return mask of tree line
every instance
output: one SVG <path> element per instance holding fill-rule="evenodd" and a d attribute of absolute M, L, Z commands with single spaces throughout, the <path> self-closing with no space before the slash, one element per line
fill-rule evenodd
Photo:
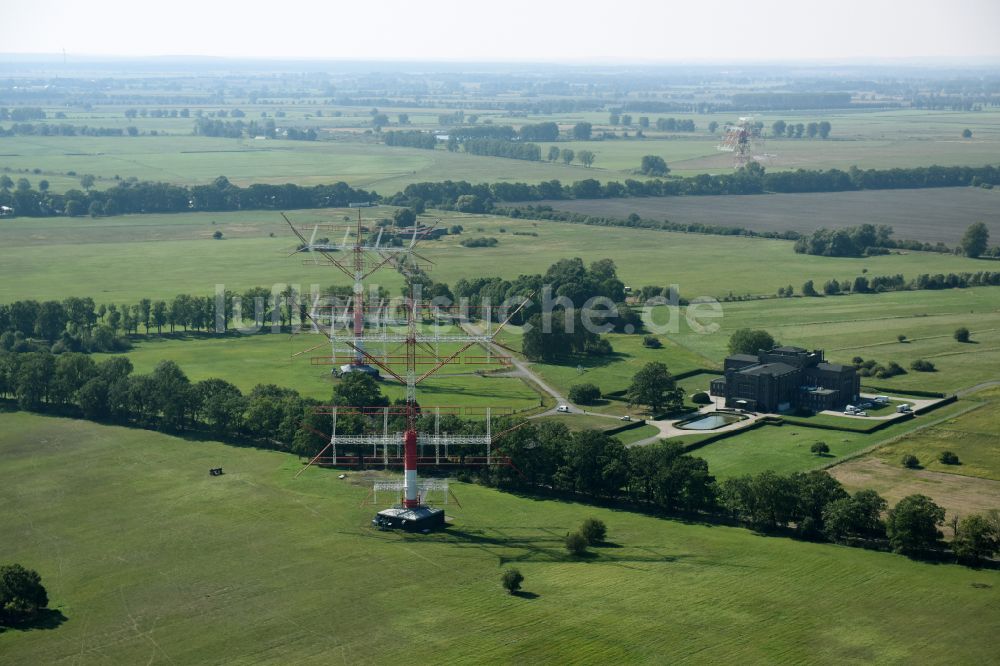
<path fill-rule="evenodd" d="M 935 244 L 909 240 L 895 240 L 891 238 L 893 231 L 891 226 L 865 224 L 833 230 L 822 228 L 798 238 L 794 246 L 794 251 L 800 253 L 833 257 L 854 257 L 871 256 L 888 254 L 890 249 L 900 249 L 920 251 L 951 252 L 962 254 L 971 258 L 1000 256 L 1000 247 L 989 247 L 989 230 L 981 221 L 969 226 L 957 247 L 953 249 L 939 241 Z"/>
<path fill-rule="evenodd" d="M 243 188 L 231 183 L 223 176 L 206 185 L 187 186 L 156 182 L 125 180 L 106 190 L 70 190 L 62 194 L 28 188 L 12 190 L 0 176 L 0 205 L 12 207 L 15 215 L 30 217 L 63 215 L 74 216 L 89 214 L 93 216 L 144 213 L 159 213 L 248 210 L 276 210 L 337 207 L 346 207 L 353 202 L 378 201 L 378 195 L 361 189 L 354 189 L 344 182 L 314 186 L 254 184 Z"/>
<path fill-rule="evenodd" d="M 193 133 L 197 135 L 213 137 L 234 138 L 264 136 L 268 138 L 281 138 L 292 140 L 315 141 L 319 136 L 314 129 L 283 128 L 279 133 L 276 123 L 273 119 L 268 119 L 261 123 L 254 120 L 247 122 L 240 120 L 232 121 L 201 117 L 196 120 Z"/>
<path fill-rule="evenodd" d="M 721 517 L 742 522 L 762 531 L 791 530 L 802 538 L 831 540 L 852 545 L 884 546 L 912 556 L 940 556 L 944 510 L 922 495 L 907 496 L 881 518 L 888 504 L 871 489 L 848 495 L 839 482 L 822 471 L 782 475 L 769 471 L 716 482 L 704 460 L 690 455 L 675 441 L 630 449 L 601 430 L 570 432 L 564 423 L 529 422 L 508 433 L 499 446 L 514 467 L 493 467 L 479 472 L 484 481 L 508 488 L 548 489 L 593 499 L 634 501 L 667 512 Z M 128 358 L 117 355 L 98 364 L 86 354 L 68 353 L 56 356 L 46 352 L 0 353 L 0 398 L 12 398 L 20 409 L 66 413 L 88 419 L 177 432 L 202 430 L 224 440 L 244 442 L 313 457 L 329 442 L 330 417 L 316 408 L 319 402 L 276 385 L 257 385 L 247 395 L 225 380 L 213 378 L 192 382 L 175 362 L 162 360 L 150 374 L 135 374 Z M 977 562 L 996 553 L 1000 539 L 996 517 L 974 515 L 955 522 L 956 537 L 951 548 L 963 561 Z M 362 373 L 349 373 L 334 388 L 331 403 L 340 406 L 389 406 L 374 379 Z M 346 414 L 337 420 L 338 432 L 353 434 L 382 430 L 382 418 Z M 440 431 L 461 434 L 482 433 L 485 424 L 444 416 L 439 424 Z M 420 414 L 419 430 L 428 431 L 434 426 L 432 414 Z M 448 453 L 457 462 L 474 451 L 453 450 Z M 360 455 L 367 452 L 344 450 L 339 455 Z M 401 425 L 395 415 L 390 430 Z"/>
<path fill-rule="evenodd" d="M 71 297 L 61 301 L 20 300 L 0 305 L 0 349 L 17 352 L 50 351 L 57 354 L 68 351 L 97 352 L 121 351 L 129 347 L 129 341 L 120 335 L 137 335 L 142 325 L 147 336 L 153 328 L 159 335 L 167 328 L 171 334 L 178 329 L 211 332 L 228 333 L 236 325 L 238 313 L 243 327 L 248 326 L 266 331 L 273 325 L 284 331 L 295 321 L 306 321 L 305 311 L 307 304 L 291 286 L 278 295 L 263 287 L 252 287 L 240 293 L 228 290 L 223 295 L 223 308 L 217 309 L 216 297 L 180 294 L 169 300 L 154 300 L 145 298 L 134 304 L 96 304 L 92 297 Z M 331 288 L 326 295 L 345 298 L 350 295 Z"/>
<path fill-rule="evenodd" d="M 70 297 L 60 301 L 20 300 L 0 305 L 0 350 L 16 352 L 100 352 L 121 351 L 129 346 L 128 339 L 120 336 L 156 332 L 194 331 L 228 333 L 236 327 L 268 330 L 273 326 L 284 332 L 294 323 L 307 321 L 308 295 L 302 295 L 289 285 L 280 294 L 260 285 L 240 291 L 226 290 L 221 296 L 222 308 L 218 307 L 217 297 L 180 294 L 171 299 L 143 299 L 131 304 L 98 304 L 93 297 Z M 612 259 L 602 259 L 585 266 L 580 258 L 558 260 L 543 274 L 523 275 L 512 281 L 496 278 L 459 279 L 453 291 L 446 283 L 435 282 L 425 275 L 410 280 L 402 293 L 409 293 L 409 285 L 419 283 L 426 298 L 444 297 L 453 302 L 465 298 L 474 309 L 488 303 L 495 307 L 494 318 L 505 317 L 499 307 L 504 304 L 516 304 L 533 295 L 533 303 L 520 311 L 513 323 L 521 325 L 533 314 L 540 312 L 543 286 L 549 286 L 556 308 L 579 308 L 590 299 L 601 296 L 616 305 L 615 317 L 609 321 L 614 330 L 624 330 L 630 324 L 636 332 L 642 327 L 640 316 L 625 305 L 625 289 Z M 319 296 L 344 302 L 351 298 L 350 288 L 334 286 L 323 291 Z M 413 216 L 409 209 L 400 209 L 400 218 Z M 457 225 L 451 231 L 462 232 Z M 382 292 L 381 297 L 388 298 L 388 292 Z"/>
<path fill-rule="evenodd" d="M 16 107 L 14 108 L 0 107 L 0 121 L 5 121 L 10 120 L 18 122 L 37 120 L 42 120 L 47 118 L 46 112 L 40 107 Z"/>
<path fill-rule="evenodd" d="M 542 152 L 537 144 L 509 141 L 499 139 L 478 138 L 474 139 L 467 139 L 461 143 L 464 150 L 468 154 L 534 161 L 540 161 Z"/>
<path fill-rule="evenodd" d="M 101 137 L 124 136 L 137 136 L 139 133 L 137 128 L 131 126 L 126 128 L 92 127 L 86 125 L 76 126 L 66 123 L 56 124 L 40 123 L 36 124 L 28 123 L 14 123 L 7 129 L 0 127 L 0 137 L 25 136 L 94 136 Z"/>
<path fill-rule="evenodd" d="M 804 93 L 780 92 L 761 92 L 759 93 L 736 93 L 730 96 L 731 108 L 745 110 L 778 110 L 850 108 L 852 105 L 852 93 L 828 92 Z"/>
<path fill-rule="evenodd" d="M 803 123 L 787 123 L 783 120 L 777 120 L 772 125 L 772 136 L 776 138 L 784 137 L 797 139 L 805 136 L 811 139 L 818 136 L 822 139 L 827 139 L 833 126 L 827 121 Z"/>
<path fill-rule="evenodd" d="M 836 280 L 832 279 L 825 281 L 819 289 L 817 283 L 810 279 L 802 285 L 802 296 L 836 295 L 846 293 L 879 293 L 891 291 L 934 290 L 990 286 L 1000 286 L 1000 272 L 992 271 L 973 272 L 938 274 L 920 274 L 908 281 L 902 274 L 883 276 L 858 276 L 853 279 Z M 778 295 L 792 296 L 792 288 L 788 287 Z"/>
<path fill-rule="evenodd" d="M 890 549 L 911 556 L 937 558 L 948 555 L 941 541 L 945 512 L 924 495 L 909 495 L 886 512 L 889 504 L 875 490 L 862 490 L 850 495 L 837 480 L 824 471 L 797 472 L 785 476 L 771 471 L 716 481 L 705 461 L 686 452 L 680 443 L 666 441 L 643 447 L 625 447 L 616 439 L 598 431 L 570 432 L 564 424 L 531 422 L 508 435 L 502 447 L 519 472 L 501 468 L 481 472 L 480 479 L 500 487 L 548 489 L 593 499 L 630 501 L 666 512 L 710 516 L 733 520 L 763 532 L 788 531 L 801 538 L 830 541 L 847 545 Z M 973 564 L 995 555 L 1000 547 L 1000 517 L 995 513 L 983 515 L 975 514 L 953 521 L 956 537 L 949 546 L 959 560 Z"/>
<path fill-rule="evenodd" d="M 867 189 L 921 188 L 1000 184 L 1000 168 L 990 165 L 979 167 L 938 167 L 879 170 L 861 170 L 853 167 L 846 172 L 837 169 L 770 173 L 755 162 L 730 174 L 705 175 L 682 178 L 599 182 L 595 179 L 584 179 L 565 186 L 557 179 L 536 184 L 516 183 L 471 184 L 465 181 L 424 182 L 408 185 L 403 191 L 384 199 L 384 204 L 409 206 L 415 199 L 436 208 L 455 208 L 459 197 L 472 196 L 478 200 L 475 212 L 489 212 L 497 203 L 536 201 L 550 199 L 595 199 L 629 197 L 683 196 L 860 190 Z M 71 190 L 62 195 L 27 188 L 11 191 L 10 179 L 0 182 L 0 205 L 11 207 L 18 216 L 84 215 L 114 215 L 130 213 L 241 210 L 274 210 L 304 208 L 344 207 L 353 202 L 383 200 L 376 193 L 352 188 L 345 183 L 311 186 L 254 184 L 242 189 L 221 176 L 210 184 L 190 187 L 158 182 L 126 180 L 103 192 Z"/>
<path fill-rule="evenodd" d="M 385 145 L 416 148 L 433 150 L 437 144 L 437 140 L 434 134 L 416 130 L 402 130 L 398 131 L 389 131 L 382 134 Z"/>

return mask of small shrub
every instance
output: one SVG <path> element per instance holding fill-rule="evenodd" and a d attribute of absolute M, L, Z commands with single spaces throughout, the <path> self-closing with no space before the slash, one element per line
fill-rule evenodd
<path fill-rule="evenodd" d="M 595 545 L 604 541 L 606 536 L 607 529 L 605 524 L 600 519 L 589 518 L 583 522 L 579 533 L 584 537 L 589 545 Z"/>
<path fill-rule="evenodd" d="M 897 336 L 897 338 L 898 342 L 902 343 L 906 342 L 908 336 L 901 334 Z"/>
<path fill-rule="evenodd" d="M 916 371 L 925 372 L 932 372 L 937 371 L 933 363 L 929 361 L 922 359 L 918 359 L 913 361 L 911 365 L 911 369 Z"/>
<path fill-rule="evenodd" d="M 656 337 L 651 335 L 646 335 L 643 339 L 643 346 L 649 348 L 654 349 L 658 349 L 663 346 L 662 342 Z"/>
<path fill-rule="evenodd" d="M 819 441 L 813 444 L 810 449 L 811 452 L 816 455 L 824 455 L 829 453 L 830 449 L 828 445 L 825 442 Z"/>
<path fill-rule="evenodd" d="M 217 230 L 213 232 L 212 237 L 214 239 L 219 240 L 223 238 L 223 234 L 221 231 Z"/>
<path fill-rule="evenodd" d="M 876 366 L 873 372 L 874 375 L 882 379 L 887 379 L 899 375 L 906 374 L 906 370 L 897 363 L 893 361 L 888 363 L 888 365 L 884 367 L 880 366 Z"/>
<path fill-rule="evenodd" d="M 492 247 L 498 245 L 498 239 L 491 237 L 483 237 L 481 238 L 466 239 L 459 242 L 461 246 L 469 248 Z"/>
<path fill-rule="evenodd" d="M 920 468 L 920 463 L 918 459 L 915 455 L 911 454 L 904 454 L 901 461 L 904 467 L 911 469 L 916 469 Z"/>
<path fill-rule="evenodd" d="M 954 333 L 954 339 L 961 343 L 965 343 L 969 342 L 970 338 L 970 332 L 968 328 L 964 327 L 959 327 Z"/>
<path fill-rule="evenodd" d="M 567 534 L 565 538 L 565 548 L 571 555 L 580 556 L 586 554 L 588 545 L 589 545 L 587 539 L 581 534 L 578 532 Z"/>
<path fill-rule="evenodd" d="M 938 458 L 939 462 L 946 465 L 956 465 L 960 464 L 959 458 L 954 452 L 950 451 L 943 451 Z"/>
<path fill-rule="evenodd" d="M 703 405 L 711 404 L 712 400 L 708 393 L 704 391 L 693 394 L 691 399 L 694 404 Z"/>
<path fill-rule="evenodd" d="M 599 400 L 601 396 L 601 391 L 594 383 L 585 383 L 571 386 L 569 392 L 569 400 L 578 404 L 589 405 L 593 404 Z"/>
<path fill-rule="evenodd" d="M 519 590 L 524 579 L 524 577 L 517 568 L 512 568 L 504 571 L 501 578 L 501 582 L 503 587 L 509 594 L 513 595 Z"/>

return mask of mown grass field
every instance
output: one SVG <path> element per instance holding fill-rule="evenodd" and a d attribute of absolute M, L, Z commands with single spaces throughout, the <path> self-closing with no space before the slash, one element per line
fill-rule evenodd
<path fill-rule="evenodd" d="M 0 513 L 0 562 L 16 561 L 40 571 L 54 607 L 66 618 L 57 628 L 0 633 L 0 653 L 5 664 L 170 662 L 381 663 L 394 660 L 511 663 L 705 662 L 779 663 L 990 663 L 996 654 L 990 640 L 966 640 L 992 631 L 1000 596 L 1000 573 L 920 563 L 896 555 L 754 535 L 743 529 L 686 524 L 560 501 L 536 501 L 464 484 L 452 484 L 463 506 L 447 506 L 455 525 L 443 533 L 427 537 L 375 532 L 367 524 L 375 508 L 359 506 L 371 487 L 366 480 L 317 469 L 293 480 L 299 461 L 288 455 L 28 414 L 0 414 L 0 497 L 9 510 Z M 562 537 L 590 515 L 606 521 L 614 547 L 597 549 L 593 558 L 575 562 L 562 550 Z M 512 564 L 525 574 L 525 596 L 511 598 L 499 588 L 500 571 Z M 227 474 L 212 479 L 205 470 L 221 464 Z"/>
<path fill-rule="evenodd" d="M 127 353 L 137 373 L 149 373 L 161 360 L 172 360 L 178 363 L 192 381 L 216 377 L 229 381 L 246 393 L 258 384 L 273 384 L 298 390 L 303 395 L 322 400 L 329 400 L 336 381 L 331 374 L 332 365 L 311 365 L 310 357 L 330 356 L 330 346 L 322 336 L 306 333 L 293 336 L 282 334 L 239 335 L 222 337 L 159 338 L 155 335 L 138 341 L 134 349 Z M 497 369 L 498 365 L 478 365 L 450 364 L 420 384 L 420 402 L 426 405 L 498 406 L 522 410 L 539 406 L 539 395 L 518 378 L 475 374 L 476 369 Z M 405 398 L 405 388 L 389 377 L 379 385 L 389 399 Z M 105 358 L 111 355 L 96 354 L 95 359 Z M 319 348 L 310 352 L 306 351 L 322 343 Z"/>
<path fill-rule="evenodd" d="M 0 168 L 42 170 L 42 174 L 24 174 L 33 184 L 43 177 L 51 181 L 53 190 L 80 189 L 79 179 L 65 175 L 67 171 L 98 176 L 97 187 L 112 187 L 117 176 L 190 185 L 210 182 L 222 174 L 241 187 L 255 183 L 293 183 L 305 185 L 343 181 L 350 185 L 391 195 L 413 182 L 453 180 L 476 182 L 512 181 L 533 183 L 554 179 L 570 182 L 590 177 L 592 172 L 581 165 L 505 159 L 447 152 L 442 145 L 437 151 L 387 146 L 376 140 L 305 141 L 230 139 L 190 135 L 190 128 L 186 135 L 125 137 L 37 136 L 0 138 Z"/>
<path fill-rule="evenodd" d="M 708 444 L 691 453 L 708 461 L 710 469 L 719 479 L 771 470 L 784 474 L 823 467 L 877 444 L 958 412 L 967 406 L 960 401 L 876 432 L 867 433 L 835 431 L 788 424 L 764 426 Z M 830 446 L 830 454 L 818 456 L 810 452 L 810 447 L 819 440 Z"/>
<path fill-rule="evenodd" d="M 124 216 L 108 218 L 19 218 L 0 221 L 0 301 L 22 298 L 63 298 L 69 295 L 88 295 L 111 302 L 143 298 L 169 298 L 179 293 L 212 294 L 217 283 L 239 291 L 252 286 L 280 283 L 343 285 L 345 278 L 333 269 L 304 265 L 300 257 L 288 257 L 295 239 L 276 210 L 246 212 Z M 612 257 L 622 280 L 629 286 L 678 284 L 682 297 L 770 294 L 790 284 L 799 292 L 803 282 L 852 279 L 867 270 L 869 275 L 972 272 L 994 269 L 993 263 L 945 254 L 917 252 L 868 258 L 828 258 L 793 253 L 791 242 L 593 226 L 434 212 L 427 220 L 440 219 L 443 226 L 463 225 L 464 234 L 422 244 L 423 254 L 436 263 L 429 270 L 433 279 L 453 284 L 462 277 L 494 275 L 510 279 L 524 273 L 544 273 L 557 259 L 578 256 L 588 262 Z M 289 217 L 301 226 L 341 220 L 357 211 L 333 209 L 290 212 Z M 464 248 L 459 241 L 482 236 L 498 238 L 499 244 L 492 248 Z M 376 277 L 395 292 L 400 284 L 397 276 L 385 270 Z M 366 221 L 391 216 L 391 207 L 365 210 Z M 225 240 L 212 240 L 213 232 L 222 231 Z"/>

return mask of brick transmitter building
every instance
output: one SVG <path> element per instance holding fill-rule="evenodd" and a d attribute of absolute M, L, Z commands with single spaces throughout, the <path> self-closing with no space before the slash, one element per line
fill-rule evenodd
<path fill-rule="evenodd" d="M 725 398 L 725 406 L 763 412 L 783 412 L 801 408 L 817 411 L 832 409 L 838 410 L 858 399 L 860 391 L 860 378 L 854 366 L 825 362 L 823 350 L 809 351 L 801 347 L 783 346 L 767 351 L 762 350 L 755 354 L 734 354 L 725 359 L 723 377 L 712 380 L 710 390 L 712 396 Z"/>

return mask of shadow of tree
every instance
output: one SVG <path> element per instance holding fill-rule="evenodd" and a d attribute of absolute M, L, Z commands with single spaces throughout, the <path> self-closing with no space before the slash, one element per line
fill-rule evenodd
<path fill-rule="evenodd" d="M 25 631 L 38 630 L 47 630 L 56 629 L 69 619 L 59 609 L 46 609 L 38 610 L 33 616 L 5 625 L 0 625 L 0 634 L 5 630 Z"/>

